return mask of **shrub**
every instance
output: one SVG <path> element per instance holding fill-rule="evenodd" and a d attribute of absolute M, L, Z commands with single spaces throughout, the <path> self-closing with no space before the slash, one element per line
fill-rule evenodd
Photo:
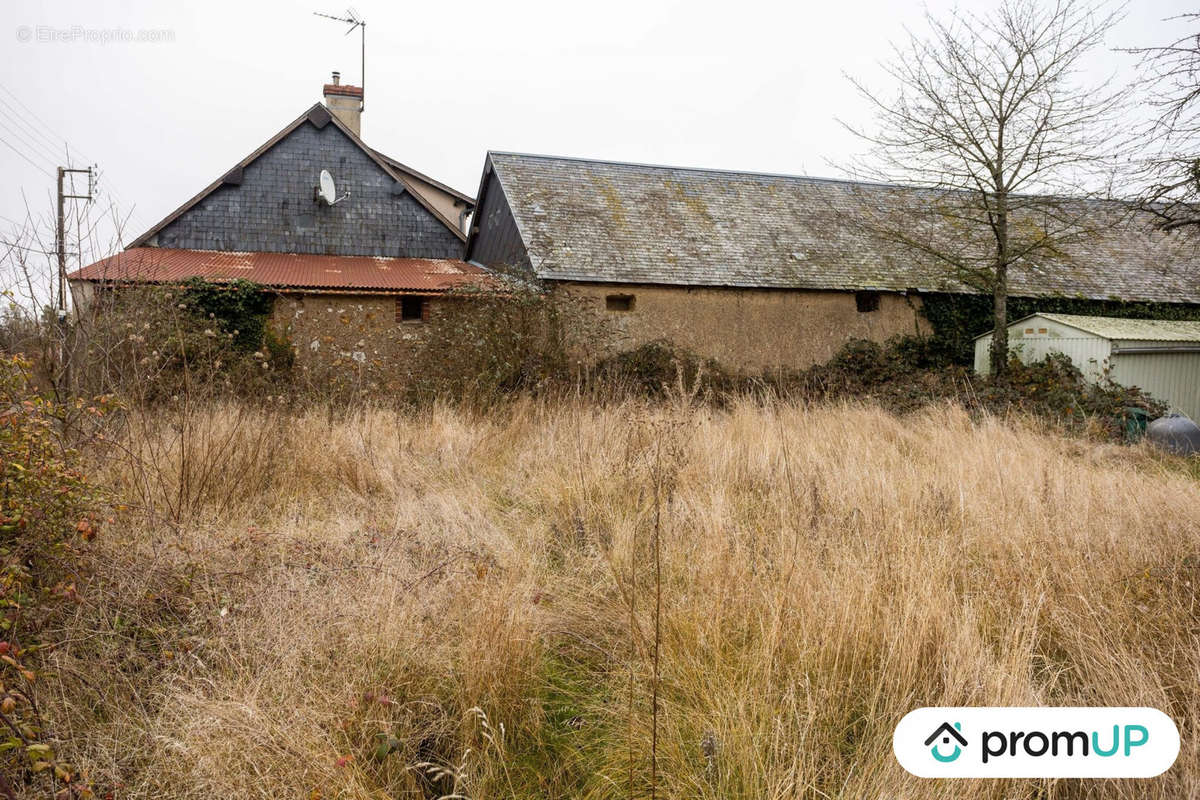
<path fill-rule="evenodd" d="M 405 393 L 411 402 L 422 403 L 441 399 L 486 406 L 516 392 L 544 393 L 572 386 L 607 346 L 608 335 L 603 319 L 588 310 L 583 301 L 567 293 L 552 291 L 536 283 L 500 275 L 490 287 L 471 287 L 450 292 L 416 351 L 408 370 Z"/>
<path fill-rule="evenodd" d="M 0 793 L 13 798 L 13 784 L 48 781 L 61 797 L 88 796 L 87 788 L 76 788 L 77 778 L 69 764 L 59 760 L 48 737 L 46 711 L 35 699 L 35 688 L 41 671 L 40 650 L 55 643 L 44 638 L 48 619 L 60 606 L 77 601 L 74 548 L 78 540 L 91 541 L 99 525 L 92 512 L 96 502 L 93 490 L 79 468 L 80 453 L 63 442 L 61 421 L 74 411 L 100 417 L 105 411 L 102 403 L 91 405 L 78 402 L 73 410 L 42 396 L 33 389 L 30 363 L 19 357 L 7 356 L 0 360 L 0 457 L 4 466 L 0 478 L 0 723 Z"/>
<path fill-rule="evenodd" d="M 713 359 L 706 359 L 661 339 L 605 358 L 596 365 L 594 376 L 595 382 L 607 392 L 631 392 L 636 395 L 657 398 L 662 398 L 682 388 L 691 394 L 719 399 L 737 390 L 740 386 L 739 380 Z"/>
<path fill-rule="evenodd" d="M 116 394 L 138 405 L 154 405 L 176 397 L 207 398 L 236 394 L 246 399 L 270 391 L 292 364 L 289 344 L 267 334 L 263 308 L 269 309 L 269 301 L 253 284 L 238 280 L 227 289 L 193 280 L 183 287 L 159 286 L 121 287 L 107 290 L 96 299 L 90 319 L 83 321 L 82 343 L 74 359 L 79 366 L 76 386 L 86 393 Z"/>
<path fill-rule="evenodd" d="M 1126 436 L 1124 421 L 1127 408 L 1139 408 L 1152 418 L 1166 412 L 1166 406 L 1136 387 L 1090 383 L 1064 354 L 1052 354 L 1042 361 L 1027 365 L 1014 358 L 1009 373 L 998 378 L 980 378 L 961 366 L 941 365 L 936 343 L 904 336 L 882 344 L 863 340 L 851 341 L 831 361 L 781 378 L 779 385 L 783 392 L 817 400 L 870 398 L 893 412 L 907 413 L 934 402 L 953 400 L 970 410 L 1002 414 L 1014 411 L 1029 413 L 1075 431 L 1087 427 L 1107 438 L 1122 439 Z"/>

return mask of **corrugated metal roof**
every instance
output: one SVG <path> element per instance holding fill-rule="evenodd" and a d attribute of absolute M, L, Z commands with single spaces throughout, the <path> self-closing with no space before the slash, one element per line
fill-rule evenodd
<path fill-rule="evenodd" d="M 933 262 L 923 263 L 910 251 L 880 240 L 862 221 L 868 214 L 905 214 L 915 229 L 949 236 L 945 219 L 928 211 L 952 195 L 902 187 L 805 177 L 669 167 L 509 153 L 491 152 L 488 158 L 509 202 L 534 269 L 540 277 L 555 280 L 778 288 L 973 291 Z M 1200 303 L 1200 265 L 1194 240 L 1153 230 L 1152 226 L 1131 221 L 1124 204 L 1063 200 L 1089 222 L 1087 233 L 1063 255 L 1045 263 L 1013 265 L 1009 276 L 1010 294 L 1031 297 L 1050 296 Z M 1046 222 L 1030 214 L 1013 222 L 1023 230 Z"/>
<path fill-rule="evenodd" d="M 67 276 L 73 280 L 127 282 L 172 283 L 195 277 L 216 281 L 243 279 L 279 289 L 352 290 L 372 292 L 438 292 L 480 281 L 487 272 L 466 262 L 449 259 L 423 259 L 250 252 L 216 251 L 140 247 L 130 249 L 83 268 Z"/>
<path fill-rule="evenodd" d="M 1200 321 L 1154 320 L 1044 313 L 1034 315 L 1077 328 L 1095 335 L 1114 340 L 1147 341 L 1200 342 Z"/>

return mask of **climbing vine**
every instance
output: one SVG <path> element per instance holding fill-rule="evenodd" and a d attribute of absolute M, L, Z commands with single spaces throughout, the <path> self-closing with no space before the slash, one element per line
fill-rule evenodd
<path fill-rule="evenodd" d="M 183 302 L 203 316 L 212 318 L 219 322 L 225 332 L 233 335 L 232 343 L 234 348 L 241 352 L 253 352 L 262 346 L 266 335 L 267 321 L 273 306 L 273 297 L 259 284 L 241 279 L 226 283 L 212 283 L 199 278 L 192 278 L 183 284 Z"/>

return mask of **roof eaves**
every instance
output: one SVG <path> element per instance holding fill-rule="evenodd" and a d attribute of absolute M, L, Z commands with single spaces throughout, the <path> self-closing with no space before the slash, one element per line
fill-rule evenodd
<path fill-rule="evenodd" d="M 224 172 L 216 180 L 173 211 L 132 242 L 128 248 L 143 247 L 147 241 L 181 216 L 226 182 L 226 177 L 235 172 L 243 169 L 269 150 L 311 117 L 318 108 L 324 110 L 322 103 L 316 103 L 246 157 Z M 330 114 L 330 120 L 334 117 Z"/>
<path fill-rule="evenodd" d="M 412 168 L 377 150 L 373 151 L 395 168 L 419 180 L 444 191 L 467 204 L 469 208 L 475 207 L 475 199 L 457 190 L 450 186 Z"/>

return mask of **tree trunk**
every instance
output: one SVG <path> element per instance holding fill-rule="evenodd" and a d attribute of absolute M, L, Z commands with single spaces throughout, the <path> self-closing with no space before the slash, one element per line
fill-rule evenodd
<path fill-rule="evenodd" d="M 995 232 L 997 243 L 997 257 L 994 272 L 993 295 L 993 334 L 991 352 L 991 375 L 999 377 L 1008 370 L 1007 299 L 1007 274 L 1009 257 L 1007 197 L 1005 192 L 998 192 L 996 198 Z"/>
<path fill-rule="evenodd" d="M 1007 313 L 1007 265 L 1001 264 L 996 267 L 995 283 L 993 294 L 993 335 L 991 353 L 991 373 L 995 376 L 1003 375 L 1008 368 Z"/>

